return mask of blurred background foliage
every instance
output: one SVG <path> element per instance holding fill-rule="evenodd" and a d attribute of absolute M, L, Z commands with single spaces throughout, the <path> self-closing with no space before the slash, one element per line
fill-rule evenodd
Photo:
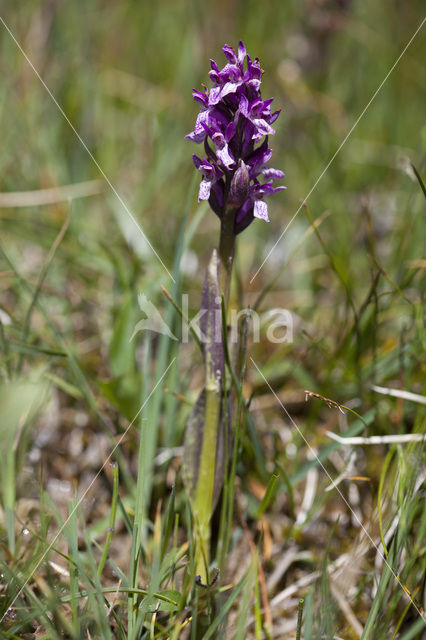
<path fill-rule="evenodd" d="M 426 142 L 424 115 L 425 79 L 422 66 L 425 48 L 423 32 L 418 35 L 308 199 L 313 219 L 326 212 L 320 228 L 333 263 L 314 237 L 298 246 L 310 223 L 302 208 L 254 281 L 250 281 L 420 23 L 422 3 L 344 1 L 266 2 L 109 2 L 17 2 L 4 8 L 3 18 L 121 198 L 125 202 L 170 271 L 190 189 L 190 220 L 197 214 L 191 153 L 203 151 L 182 138 L 192 127 L 197 111 L 190 89 L 208 82 L 208 58 L 225 61 L 220 46 L 243 39 L 253 56 L 258 56 L 264 69 L 263 96 L 274 95 L 276 107 L 284 109 L 273 142 L 273 165 L 286 171 L 287 192 L 271 199 L 271 224 L 253 223 L 238 243 L 244 306 L 254 301 L 262 288 L 289 261 L 264 305 L 288 307 L 300 317 L 304 327 L 317 336 L 312 344 L 297 330 L 294 348 L 309 346 L 319 372 L 329 367 L 331 340 L 343 335 L 348 321 L 348 301 L 360 309 L 379 264 L 395 282 L 418 282 L 423 270 L 415 268 L 423 247 L 422 196 L 408 162 L 423 167 Z M 2 25 L 1 100 L 3 131 L 0 171 L 1 191 L 26 191 L 97 179 L 99 196 L 74 200 L 69 228 L 48 278 L 47 304 L 58 326 L 93 373 L 104 373 L 101 353 L 112 340 L 110 314 L 132 305 L 126 332 L 135 319 L 136 291 L 145 291 L 157 304 L 161 299 L 160 284 L 169 285 L 168 275 L 7 32 Z M 68 206 L 62 203 L 52 206 L 1 209 L 2 238 L 23 276 L 35 279 L 63 221 Z M 203 266 L 217 237 L 218 222 L 211 211 L 204 216 L 183 259 L 184 290 L 199 292 Z M 410 304 L 387 307 L 383 328 L 392 323 L 394 340 L 412 324 Z M 3 279 L 4 306 L 19 326 L 26 312 Z M 190 298 L 194 311 L 198 304 L 197 293 Z"/>
<path fill-rule="evenodd" d="M 300 414 L 308 438 L 316 445 L 321 435 L 318 424 L 339 429 L 336 413 L 319 404 L 303 405 L 305 387 L 341 402 L 351 401 L 363 416 L 374 406 L 374 433 L 406 432 L 422 421 L 416 405 L 372 394 L 371 384 L 404 388 L 421 394 L 424 375 L 421 353 L 425 345 L 421 291 L 424 286 L 424 197 L 411 163 L 424 178 L 426 143 L 425 29 L 421 30 L 309 197 L 307 212 L 301 205 L 423 19 L 423 1 L 329 0 L 278 1 L 220 0 L 212 3 L 191 1 L 17 0 L 2 5 L 2 18 L 115 189 L 109 186 L 8 32 L 0 25 L 2 151 L 0 155 L 0 193 L 21 192 L 89 182 L 93 196 L 35 206 L 1 205 L 0 306 L 3 350 L 1 365 L 4 386 L 19 378 L 48 379 L 51 389 L 49 409 L 33 434 L 36 444 L 17 490 L 18 494 L 33 481 L 40 456 L 45 455 L 46 475 L 86 482 L 78 457 L 101 427 L 110 437 L 122 432 L 174 355 L 179 356 L 155 399 L 149 418 L 162 427 L 151 448 L 181 445 L 188 407 L 162 388 L 194 399 L 202 381 L 201 361 L 192 345 L 166 344 L 154 336 L 149 349 L 140 337 L 128 342 L 140 315 L 136 295 L 142 291 L 177 326 L 159 286 L 171 287 L 170 278 L 117 197 L 122 198 L 170 272 L 181 248 L 183 253 L 178 291 L 188 293 L 191 316 L 198 311 L 204 268 L 220 229 L 214 214 L 196 202 L 198 182 L 190 155 L 203 151 L 185 140 L 198 111 L 190 92 L 208 81 L 209 57 L 224 65 L 223 43 L 236 46 L 241 38 L 252 56 L 259 56 L 263 70 L 263 97 L 275 96 L 274 107 L 283 109 L 273 140 L 273 166 L 284 170 L 287 191 L 270 199 L 270 225 L 255 221 L 239 239 L 234 305 L 241 307 L 254 303 L 266 285 L 274 281 L 260 308 L 290 308 L 295 320 L 293 344 L 274 345 L 263 339 L 250 350 L 276 392 L 296 392 L 291 409 Z M 305 444 L 297 434 L 285 432 L 284 442 L 293 440 L 293 450 L 276 443 L 284 425 L 261 378 L 251 366 L 246 391 L 260 396 L 268 414 L 255 416 L 269 471 L 277 461 L 296 475 L 306 458 Z M 122 472 L 130 489 L 137 470 L 133 432 L 124 451 L 130 460 Z M 258 450 L 250 442 L 239 474 L 250 476 Z M 364 471 L 378 480 L 380 455 L 365 453 Z M 99 455 L 86 464 L 95 473 L 109 447 L 95 440 Z M 163 467 L 155 484 L 156 497 L 165 495 Z M 256 513 L 256 485 L 253 479 L 248 492 Z M 170 464 L 165 482 L 170 487 L 177 470 Z M 312 231 L 310 217 L 319 221 L 320 239 Z M 179 239 L 186 213 L 186 245 Z M 250 281 L 274 246 L 272 253 L 254 280 Z M 256 472 L 264 484 L 268 479 L 259 467 Z M 283 238 L 274 245 L 299 208 Z"/>

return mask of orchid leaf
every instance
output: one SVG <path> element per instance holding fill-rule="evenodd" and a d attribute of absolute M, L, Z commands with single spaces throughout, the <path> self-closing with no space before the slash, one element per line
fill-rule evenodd
<path fill-rule="evenodd" d="M 210 261 L 208 265 L 202 292 L 200 325 L 204 350 L 206 387 L 214 387 L 218 384 L 222 386 L 224 371 L 225 358 L 222 334 L 222 325 L 221 298 L 219 294 L 218 273 L 219 262 L 216 250 L 214 250 Z"/>
<path fill-rule="evenodd" d="M 195 499 L 197 485 L 201 460 L 205 415 L 206 396 L 204 388 L 198 398 L 190 414 L 187 425 L 184 443 L 183 476 L 184 483 L 191 500 Z M 218 427 L 218 434 L 215 461 L 214 460 L 215 472 L 212 509 L 213 511 L 219 497 L 223 482 L 225 467 L 225 428 L 224 430 L 225 419 L 224 402 L 222 401 L 220 420 Z M 230 435 L 229 406 L 228 408 L 228 421 L 227 436 L 229 441 Z M 230 443 L 228 443 L 228 452 L 230 449 Z"/>

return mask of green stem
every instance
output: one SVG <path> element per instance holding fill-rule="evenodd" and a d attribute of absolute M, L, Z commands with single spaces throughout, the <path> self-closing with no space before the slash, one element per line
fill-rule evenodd
<path fill-rule="evenodd" d="M 302 627 L 303 615 L 304 604 L 304 600 L 302 597 L 299 601 L 298 612 L 297 626 L 296 635 L 296 640 L 301 640 Z"/>
<path fill-rule="evenodd" d="M 228 304 L 232 274 L 232 270 L 234 255 L 236 237 L 234 233 L 234 226 L 236 209 L 230 208 L 224 214 L 221 223 L 219 250 L 220 263 L 219 278 L 219 293 L 224 296 L 226 307 Z"/>

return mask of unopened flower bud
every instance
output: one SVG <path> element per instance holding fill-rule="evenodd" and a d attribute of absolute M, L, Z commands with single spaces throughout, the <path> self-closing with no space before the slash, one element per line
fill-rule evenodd
<path fill-rule="evenodd" d="M 229 203 L 235 206 L 241 206 L 246 201 L 249 191 L 250 177 L 246 166 L 243 160 L 241 158 L 238 164 L 239 165 L 232 179 L 229 194 Z"/>

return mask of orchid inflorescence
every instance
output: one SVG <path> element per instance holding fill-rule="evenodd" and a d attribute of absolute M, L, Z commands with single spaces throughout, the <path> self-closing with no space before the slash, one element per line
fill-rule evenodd
<path fill-rule="evenodd" d="M 238 443 L 232 445 L 233 434 L 234 390 L 231 384 L 231 377 L 236 391 L 240 394 L 239 406 L 241 412 L 242 384 L 244 365 L 238 363 L 237 352 L 231 354 L 225 349 L 226 319 L 230 294 L 236 238 L 256 217 L 269 221 L 267 205 L 263 198 L 286 187 L 273 187 L 274 179 L 283 179 L 283 172 L 267 166 L 273 152 L 268 145 L 268 136 L 276 133 L 272 127 L 281 110 L 271 112 L 272 99 L 262 100 L 260 90 L 262 72 L 258 59 L 252 60 L 246 51 L 244 44 L 240 41 L 237 54 L 228 44 L 222 47 L 228 62 L 221 71 L 212 59 L 210 76 L 214 86 L 203 91 L 193 90 L 193 98 L 201 106 L 193 132 L 185 136 L 198 144 L 204 142 L 205 154 L 203 158 L 193 155 L 194 166 L 202 173 L 198 201 L 207 200 L 220 219 L 220 230 L 218 248 L 213 250 L 205 275 L 201 304 L 203 341 L 204 385 L 188 417 L 184 444 L 183 477 L 193 514 L 197 583 L 207 586 L 212 584 L 210 538 L 211 518 L 227 473 L 231 448 L 233 453 L 231 471 L 235 477 Z M 233 493 L 231 488 L 223 502 L 222 512 L 228 525 L 220 553 L 220 561 L 222 566 L 230 540 L 229 505 L 233 505 Z M 240 373 L 242 381 L 234 383 Z M 229 359 L 225 367 L 226 353 Z"/>
<path fill-rule="evenodd" d="M 262 71 L 258 59 L 252 60 L 240 40 L 237 54 L 229 44 L 222 47 L 228 62 L 221 71 L 215 61 L 211 60 L 210 78 L 215 86 L 203 91 L 193 90 L 193 97 L 201 106 L 194 130 L 185 137 L 197 143 L 204 142 L 205 156 L 201 159 L 194 153 L 193 158 L 195 166 L 203 176 L 200 186 L 198 200 L 208 200 L 213 211 L 222 219 L 229 207 L 235 208 L 234 227 L 235 236 L 243 230 L 257 217 L 269 221 L 267 205 L 263 198 L 286 188 L 282 186 L 274 187 L 273 181 L 284 177 L 284 172 L 267 166 L 273 151 L 268 145 L 268 136 L 275 133 L 272 125 L 279 115 L 280 109 L 271 113 L 272 98 L 262 101 L 260 89 Z M 265 182 L 258 180 L 262 175 Z"/>

